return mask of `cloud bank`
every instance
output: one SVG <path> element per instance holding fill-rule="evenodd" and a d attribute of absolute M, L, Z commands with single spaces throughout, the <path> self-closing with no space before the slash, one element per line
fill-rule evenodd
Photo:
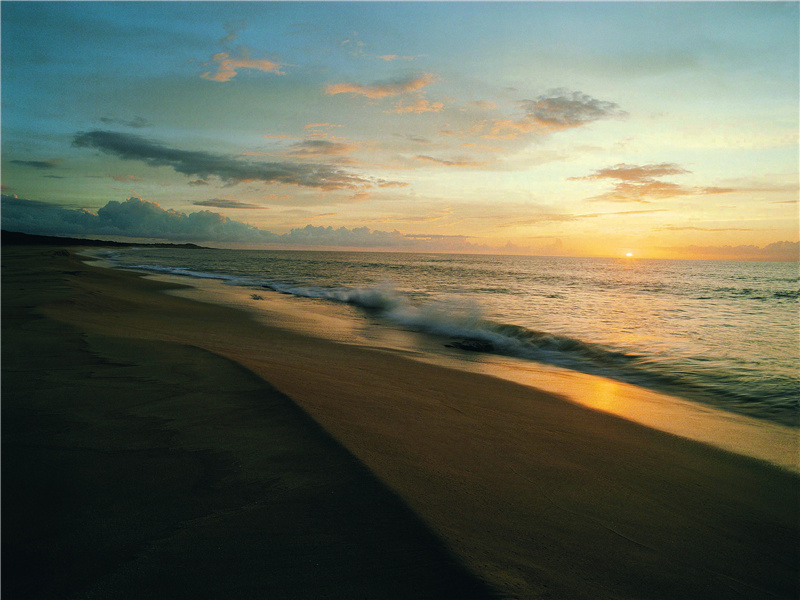
<path fill-rule="evenodd" d="M 282 183 L 326 190 L 356 189 L 371 185 L 369 181 L 340 169 L 320 164 L 284 162 L 252 162 L 229 156 L 200 151 L 190 151 L 172 148 L 137 135 L 97 130 L 78 134 L 72 140 L 75 147 L 93 148 L 122 159 L 140 161 L 152 167 L 167 166 L 184 175 L 198 177 L 203 181 L 214 175 L 227 184 L 257 181 L 268 183 Z"/>
<path fill-rule="evenodd" d="M 187 214 L 170 209 L 164 209 L 157 204 L 133 197 L 123 202 L 111 201 L 94 213 L 84 209 L 69 209 L 42 202 L 2 195 L 2 226 L 5 230 L 46 235 L 96 235 L 179 241 L 329 246 L 412 248 L 415 242 L 399 232 L 372 231 L 365 227 L 352 229 L 315 226 L 294 229 L 285 234 L 276 234 L 229 218 L 207 210 Z"/>
<path fill-rule="evenodd" d="M 779 241 L 762 247 L 752 245 L 726 246 L 693 246 L 668 248 L 671 252 L 697 259 L 712 259 L 785 262 L 795 262 L 800 260 L 800 242 Z"/>
<path fill-rule="evenodd" d="M 42 202 L 2 194 L 2 226 L 3 230 L 45 235 L 88 236 L 108 236 L 203 243 L 254 244 L 294 247 L 339 247 L 440 252 L 508 253 L 521 254 L 534 252 L 542 254 L 564 254 L 561 242 L 537 248 L 519 246 L 512 244 L 496 247 L 470 242 L 468 236 L 432 234 L 404 234 L 398 231 L 382 231 L 361 227 L 350 229 L 307 225 L 281 235 L 246 224 L 207 210 L 186 214 L 134 197 L 123 202 L 111 201 L 95 212 L 83 209 L 70 209 Z M 800 242 L 780 241 L 761 248 L 755 246 L 674 248 L 673 251 L 691 258 L 752 260 L 795 261 L 800 257 Z M 216 200 L 221 203 L 230 201 Z"/>

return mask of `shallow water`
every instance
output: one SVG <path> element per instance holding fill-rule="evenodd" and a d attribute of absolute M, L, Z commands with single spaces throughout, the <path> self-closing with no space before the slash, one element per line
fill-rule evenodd
<path fill-rule="evenodd" d="M 777 423 L 798 425 L 798 269 L 796 263 L 768 263 L 442 255 L 380 253 L 159 249 L 126 249 L 106 253 L 104 257 L 120 267 L 187 277 L 216 279 L 258 295 L 277 292 L 340 308 L 338 325 L 330 318 L 319 327 L 340 327 L 343 338 L 356 335 L 410 351 L 451 352 L 445 344 L 487 355 L 554 365 L 630 383 Z M 416 333 L 425 334 L 430 341 L 424 343 Z"/>

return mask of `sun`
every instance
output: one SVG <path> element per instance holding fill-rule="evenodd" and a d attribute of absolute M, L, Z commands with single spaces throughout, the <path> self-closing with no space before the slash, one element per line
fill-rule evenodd
<path fill-rule="evenodd" d="M 633 257 L 633 253 L 632 252 L 628 252 L 624 255 L 629 258 Z"/>

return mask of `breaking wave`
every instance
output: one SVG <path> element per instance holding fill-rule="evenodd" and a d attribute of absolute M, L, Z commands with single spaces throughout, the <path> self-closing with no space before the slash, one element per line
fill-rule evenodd
<path fill-rule="evenodd" d="M 292 296 L 347 304 L 363 310 L 365 317 L 421 333 L 440 337 L 442 345 L 462 351 L 499 355 L 540 362 L 623 381 L 706 402 L 795 426 L 798 420 L 797 380 L 791 374 L 762 369 L 759 365 L 691 352 L 676 352 L 674 348 L 655 345 L 624 347 L 598 339 L 589 340 L 513 324 L 514 316 L 496 310 L 490 315 L 474 297 L 486 299 L 488 294 L 512 296 L 505 286 L 487 286 L 486 277 L 468 282 L 452 277 L 439 287 L 421 285 L 409 278 L 402 290 L 390 284 L 378 285 L 371 281 L 366 285 L 340 285 L 344 278 L 335 277 L 336 285 L 320 284 L 319 272 L 312 268 L 271 276 L 277 271 L 272 264 L 269 269 L 230 263 L 218 264 L 208 261 L 202 267 L 128 263 L 124 268 L 154 273 L 220 281 L 230 285 L 262 290 L 266 289 Z M 706 296 L 738 299 L 750 303 L 771 297 L 778 303 L 795 303 L 798 295 L 795 287 L 756 289 L 717 285 L 691 295 L 696 300 L 705 301 Z M 527 290 L 528 296 L 549 298 L 548 311 L 576 310 L 570 302 L 571 282 L 567 287 L 533 289 Z"/>

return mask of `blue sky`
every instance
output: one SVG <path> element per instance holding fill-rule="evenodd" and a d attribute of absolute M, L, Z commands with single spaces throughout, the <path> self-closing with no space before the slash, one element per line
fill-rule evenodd
<path fill-rule="evenodd" d="M 656 2 L 515 2 L 320 2 L 2 2 L 2 148 L 3 226 L 46 233 L 115 235 L 235 243 L 617 256 L 770 257 L 773 251 L 797 253 L 798 232 L 798 3 Z"/>

